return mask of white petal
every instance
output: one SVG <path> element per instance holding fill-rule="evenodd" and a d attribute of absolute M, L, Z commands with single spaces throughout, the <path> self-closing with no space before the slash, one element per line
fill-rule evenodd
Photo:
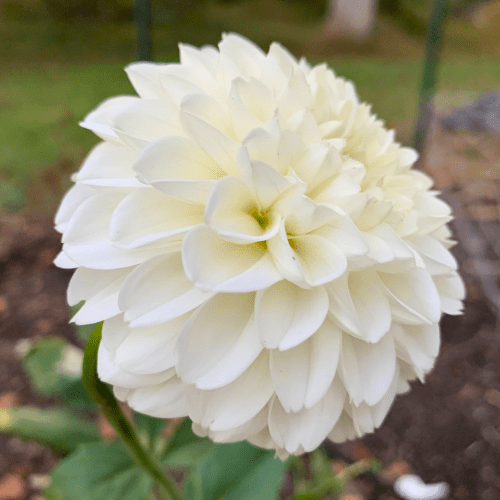
<path fill-rule="evenodd" d="M 191 386 L 188 395 L 188 406 L 190 419 L 204 427 L 209 427 L 211 431 L 224 431 L 234 429 L 244 424 L 257 415 L 268 402 L 274 392 L 269 371 L 269 358 L 267 351 L 263 351 L 257 359 L 240 377 L 230 384 L 221 388 L 208 391 L 202 391 Z"/>
<path fill-rule="evenodd" d="M 125 319 L 131 322 L 131 327 L 143 327 L 163 323 L 194 309 L 210 298 L 212 294 L 196 289 L 186 277 L 183 269 L 181 257 L 179 252 L 173 253 L 151 259 L 137 267 L 123 284 L 118 303 L 121 310 L 125 312 Z"/>
<path fill-rule="evenodd" d="M 237 339 L 232 348 L 217 364 L 214 368 L 197 380 L 196 385 L 199 389 L 209 390 L 224 386 L 230 383 L 242 374 L 255 360 L 261 352 L 263 348 L 256 331 L 254 317 L 252 316 L 246 326 L 241 336 Z"/>
<path fill-rule="evenodd" d="M 205 222 L 221 236 L 226 240 L 236 243 L 250 243 L 267 240 L 278 232 L 280 219 L 275 215 L 270 217 L 259 205 L 259 199 L 242 179 L 231 176 L 227 176 L 217 182 L 208 200 L 205 212 Z M 261 213 L 264 213 L 265 222 L 261 225 L 257 219 Z"/>
<path fill-rule="evenodd" d="M 145 62 L 136 62 L 128 65 L 125 70 L 134 88 L 141 98 L 146 99 L 167 98 L 167 95 L 160 83 L 159 75 L 164 65 Z"/>
<path fill-rule="evenodd" d="M 330 321 L 327 318 L 323 324 L 310 339 L 310 361 L 311 369 L 309 374 L 307 390 L 304 403 L 306 408 L 310 408 L 316 404 L 323 398 L 335 376 L 337 369 L 341 346 L 342 334 L 340 330 Z"/>
<path fill-rule="evenodd" d="M 267 404 L 257 415 L 244 424 L 232 429 L 225 431 L 213 431 L 207 430 L 205 435 L 209 436 L 211 440 L 217 443 L 230 443 L 244 440 L 253 435 L 258 434 L 264 429 L 267 429 L 268 415 L 269 410 Z M 193 427 L 198 425 L 193 423 Z M 198 426 L 201 431 L 201 426 Z M 195 431 L 199 435 L 201 434 Z"/>
<path fill-rule="evenodd" d="M 107 142 L 102 142 L 93 148 L 85 160 L 80 170 L 75 177 L 76 180 L 88 185 L 118 187 L 143 187 L 142 183 L 136 179 L 132 166 L 136 156 L 136 152 L 130 147 Z"/>
<path fill-rule="evenodd" d="M 251 130 L 262 127 L 265 122 L 272 118 L 272 111 L 274 108 L 270 106 L 264 110 L 266 104 L 254 98 L 251 93 L 247 96 L 249 84 L 241 79 L 237 79 L 232 82 L 228 103 L 228 113 L 237 141 L 242 142 Z M 260 92 L 259 81 L 255 87 L 250 90 Z M 266 96 L 265 90 L 269 95 L 270 93 L 268 89 L 264 86 L 264 100 Z M 261 116 L 268 117 L 264 120 L 261 120 Z M 248 101 L 246 106 L 244 101 Z"/>
<path fill-rule="evenodd" d="M 439 325 L 436 323 L 431 325 L 421 325 L 416 326 L 395 324 L 391 330 L 393 336 L 395 341 L 396 349 L 399 358 L 413 365 L 415 371 L 422 380 L 424 374 L 428 372 L 433 367 L 435 359 L 439 351 L 440 339 Z"/>
<path fill-rule="evenodd" d="M 96 188 L 81 183 L 77 183 L 66 193 L 60 205 L 55 217 L 56 230 L 63 233 L 68 222 L 71 218 L 78 207 L 84 202 L 96 194 L 97 192 Z"/>
<path fill-rule="evenodd" d="M 226 174 L 193 140 L 177 136 L 170 136 L 151 143 L 138 156 L 133 167 L 137 174 L 138 179 L 145 183 L 150 184 L 171 197 L 182 199 L 196 203 L 205 203 L 215 180 Z"/>
<path fill-rule="evenodd" d="M 151 385 L 130 391 L 126 399 L 129 406 L 136 411 L 158 418 L 177 418 L 187 416 L 186 397 L 186 387 L 179 378 L 174 376 L 166 381 L 157 385 Z"/>
<path fill-rule="evenodd" d="M 391 323 L 391 312 L 388 299 L 384 294 L 384 287 L 376 273 L 367 271 L 351 272 L 326 285 L 330 301 L 330 315 L 334 322 L 353 335 L 369 342 L 377 342 L 389 330 Z"/>
<path fill-rule="evenodd" d="M 141 102 L 140 98 L 136 96 L 116 96 L 103 101 L 97 108 L 87 115 L 81 123 L 80 121 L 80 126 L 91 130 L 102 139 L 114 142 L 121 143 L 121 141 L 114 130 L 115 120 L 117 116 L 134 105 Z"/>
<path fill-rule="evenodd" d="M 74 262 L 66 255 L 64 251 L 61 251 L 56 257 L 53 262 L 57 267 L 65 269 L 74 269 L 78 267 L 78 264 Z"/>
<path fill-rule="evenodd" d="M 446 273 L 457 269 L 457 263 L 451 253 L 436 239 L 427 235 L 421 235 L 408 238 L 408 241 L 412 244 L 413 248 L 421 254 L 427 269 L 431 274 L 442 273 Z"/>
<path fill-rule="evenodd" d="M 453 315 L 461 314 L 463 309 L 463 304 L 462 302 L 465 296 L 465 286 L 463 281 L 458 274 L 454 273 L 455 274 L 441 275 L 433 276 L 433 280 L 439 293 L 442 311 L 448 314 Z"/>
<path fill-rule="evenodd" d="M 291 182 L 280 174 L 273 168 L 267 164 L 257 160 L 252 161 L 252 177 L 253 185 L 261 204 L 263 208 L 267 209 L 288 189 L 293 186 Z"/>
<path fill-rule="evenodd" d="M 282 276 L 286 279 L 303 287 L 309 287 L 309 284 L 305 280 L 302 268 L 296 255 L 290 246 L 286 232 L 285 225 L 285 220 L 282 220 L 279 231 L 274 237 L 267 241 L 267 247 L 277 268 Z"/>
<path fill-rule="evenodd" d="M 114 354 L 121 343 L 130 332 L 129 325 L 124 321 L 123 314 L 120 314 L 111 318 L 104 320 L 102 328 L 102 341 L 106 349 Z"/>
<path fill-rule="evenodd" d="M 127 371 L 138 374 L 153 374 L 167 370 L 174 367 L 176 359 L 175 352 L 175 346 L 180 333 L 190 315 L 186 314 L 165 323 L 145 328 L 137 328 L 129 329 L 129 333 L 123 340 L 117 349 L 115 355 L 115 363 L 121 368 Z"/>
<path fill-rule="evenodd" d="M 213 97 L 203 93 L 199 94 L 190 94 L 185 96 L 181 103 L 181 109 L 185 112 L 197 117 L 202 121 L 216 128 L 226 136 L 230 137 L 234 134 L 232 125 L 229 120 L 227 113 L 223 106 L 218 100 Z"/>
<path fill-rule="evenodd" d="M 161 383 L 169 379 L 175 374 L 175 370 L 169 370 L 162 372 L 149 375 L 138 375 L 123 370 L 116 365 L 114 358 L 114 354 L 106 349 L 103 342 L 99 345 L 97 370 L 100 379 L 105 382 L 113 385 L 129 389 L 134 388 L 145 387 Z"/>
<path fill-rule="evenodd" d="M 186 383 L 194 383 L 202 376 L 209 372 L 235 348 L 240 339 L 246 332 L 245 330 L 253 312 L 254 294 L 218 294 L 198 309 L 191 317 L 185 326 L 179 338 L 177 372 Z"/>
<path fill-rule="evenodd" d="M 114 316 L 120 313 L 118 305 L 118 294 L 125 279 L 130 272 L 131 268 L 108 270 L 96 270 L 79 267 L 73 275 L 69 284 L 67 294 L 69 305 L 74 305 L 79 303 L 80 301 L 85 300 L 85 304 L 71 320 L 79 325 L 95 323 Z"/>
<path fill-rule="evenodd" d="M 93 269 L 114 269 L 132 266 L 164 252 L 169 245 L 166 243 L 161 246 L 149 246 L 143 249 L 124 250 L 113 246 L 109 236 L 109 225 L 112 214 L 126 193 L 111 191 L 106 191 L 97 194 L 83 203 L 76 211 L 70 220 L 63 236 L 64 250 L 70 259 L 82 266 Z"/>
<path fill-rule="evenodd" d="M 329 439 L 335 443 L 343 443 L 346 441 L 355 439 L 357 435 L 351 418 L 346 411 L 343 411 L 341 415 L 335 425 L 333 429 L 328 436 Z"/>
<path fill-rule="evenodd" d="M 181 111 L 181 122 L 186 132 L 206 153 L 223 171 L 230 175 L 238 173 L 236 162 L 238 152 L 240 145 L 212 125 L 188 112 Z"/>
<path fill-rule="evenodd" d="M 295 254 L 303 270 L 303 274 L 306 281 L 312 286 L 318 286 L 333 280 L 345 272 L 347 265 L 347 261 L 345 255 L 335 244 L 323 237 L 313 234 L 309 234 L 304 236 L 297 236 L 289 239 L 289 243 Z"/>
<path fill-rule="evenodd" d="M 417 323 L 434 323 L 439 321 L 441 315 L 439 294 L 429 273 L 423 269 L 416 269 L 408 272 L 395 274 L 383 273 L 378 273 L 381 279 L 393 300 L 392 307 L 393 311 L 393 315 L 397 315 L 397 319 L 402 322 L 412 321 L 412 317 Z"/>
<path fill-rule="evenodd" d="M 186 232 L 192 227 L 203 222 L 204 206 L 174 199 L 153 188 L 136 190 L 123 199 L 117 207 L 110 221 L 110 236 L 115 245 L 125 248 L 135 248 L 160 241 L 174 235 Z"/>
<path fill-rule="evenodd" d="M 231 34 L 224 34 L 221 41 L 218 46 L 221 53 L 226 55 L 236 63 L 246 77 L 255 76 L 260 76 L 261 69 L 261 65 L 265 59 L 265 54 L 259 47 L 248 40 L 237 34 L 229 33 Z"/>
<path fill-rule="evenodd" d="M 141 99 L 126 108 L 114 118 L 114 131 L 122 138 L 124 138 L 124 134 L 128 137 L 138 139 L 142 141 L 151 142 L 169 135 L 182 133 L 182 129 L 178 118 L 179 114 L 178 108 L 168 100 L 147 100 Z"/>
<path fill-rule="evenodd" d="M 330 322 L 326 321 L 320 329 L 306 341 L 299 345 L 286 351 L 272 350 L 270 367 L 275 389 L 283 407 L 286 412 L 297 412 L 304 408 L 310 408 L 318 403 L 325 395 L 335 376 L 340 349 L 341 331 Z"/>
<path fill-rule="evenodd" d="M 184 137 L 176 136 L 168 136 L 153 142 L 138 155 L 133 167 L 139 179 L 144 183 L 153 184 L 159 181 L 172 180 L 214 180 L 225 174 L 208 155 L 192 140 Z"/>
<path fill-rule="evenodd" d="M 322 325 L 328 310 L 328 298 L 325 290 L 321 287 L 310 289 L 303 289 L 287 281 L 283 280 L 257 293 L 255 306 L 256 322 L 259 336 L 262 343 L 268 349 L 280 348 L 282 350 L 291 348 L 306 340 Z"/>
<path fill-rule="evenodd" d="M 325 395 L 316 405 L 309 409 L 304 409 L 297 413 L 286 413 L 276 397 L 272 400 L 269 417 L 269 429 L 277 448 L 283 448 L 290 453 L 295 453 L 300 450 L 308 452 L 318 447 L 331 431 L 341 414 L 345 397 L 345 391 L 340 382 L 335 380 Z"/>
<path fill-rule="evenodd" d="M 378 343 L 372 344 L 354 338 L 346 333 L 343 337 L 339 364 L 341 377 L 353 403 L 357 406 L 365 400 L 369 405 L 373 405 L 380 401 L 389 388 L 394 375 L 396 360 L 394 341 L 391 335 L 385 335 Z"/>
<path fill-rule="evenodd" d="M 245 292 L 263 289 L 282 279 L 274 265 L 272 259 L 262 244 L 254 243 L 243 245 L 238 245 L 221 239 L 216 232 L 206 226 L 200 225 L 190 230 L 184 238 L 182 253 L 184 268 L 188 279 L 196 286 L 205 290 L 228 292 Z"/>

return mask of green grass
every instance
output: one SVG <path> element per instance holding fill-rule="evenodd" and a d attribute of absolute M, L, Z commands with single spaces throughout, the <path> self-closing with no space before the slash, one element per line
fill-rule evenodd
<path fill-rule="evenodd" d="M 87 152 L 97 140 L 90 132 L 78 127 L 78 122 L 101 101 L 112 95 L 134 93 L 121 64 L 103 63 L 88 65 L 56 65 L 33 69 L 18 70 L 5 76 L 0 82 L 0 178 L 4 181 L 0 192 L 0 203 L 18 209 L 27 203 L 40 202 L 49 212 L 53 210 L 59 197 L 69 184 L 68 177 L 70 172 L 76 170 Z M 337 73 L 354 81 L 362 99 L 373 104 L 373 110 L 391 127 L 401 127 L 403 143 L 408 141 L 415 112 L 421 68 L 421 61 L 382 61 L 366 60 L 348 61 L 341 59 L 328 61 Z M 452 96 L 465 89 L 470 97 L 497 86 L 500 79 L 500 61 L 488 58 L 476 58 L 443 62 L 440 69 L 439 84 L 440 96 L 447 93 Z M 28 201 L 24 199 L 23 193 L 28 193 Z"/>

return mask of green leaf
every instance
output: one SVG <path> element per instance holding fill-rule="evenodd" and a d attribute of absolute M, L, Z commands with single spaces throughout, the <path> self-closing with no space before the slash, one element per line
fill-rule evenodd
<path fill-rule="evenodd" d="M 23 359 L 23 367 L 30 380 L 31 385 L 41 396 L 54 396 L 63 402 L 76 409 L 94 409 L 94 403 L 84 389 L 80 376 L 82 351 L 61 337 L 46 337 L 35 342 Z"/>
<path fill-rule="evenodd" d="M 177 427 L 173 435 L 170 439 L 162 456 L 162 463 L 167 466 L 172 467 L 187 467 L 192 466 L 204 459 L 216 446 L 212 441 L 207 438 L 201 438 L 192 432 L 191 425 L 191 419 L 185 418 Z"/>
<path fill-rule="evenodd" d="M 185 491 L 185 498 L 207 500 L 276 500 L 280 484 L 287 464 L 274 457 L 274 452 L 257 448 L 246 442 L 231 444 L 217 445 L 211 454 L 201 463 L 197 467 L 188 478 Z"/>
<path fill-rule="evenodd" d="M 100 440 L 99 433 L 95 423 L 77 417 L 68 411 L 57 409 L 42 410 L 30 407 L 20 407 L 9 409 L 0 407 L 0 433 L 13 434 L 22 438 L 34 440 L 61 452 L 66 453 L 75 450 L 80 444 Z"/>
<path fill-rule="evenodd" d="M 51 482 L 44 492 L 44 497 L 48 500 L 146 500 L 153 486 L 154 482 L 147 473 L 137 466 L 128 453 L 121 441 L 110 443 L 101 442 L 83 445 L 76 451 L 58 465 L 51 474 Z"/>

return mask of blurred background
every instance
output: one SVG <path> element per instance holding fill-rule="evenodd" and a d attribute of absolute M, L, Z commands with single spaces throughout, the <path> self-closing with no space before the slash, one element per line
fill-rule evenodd
<path fill-rule="evenodd" d="M 399 398 L 383 427 L 372 436 L 340 447 L 330 447 L 331 465 L 336 471 L 356 460 L 373 457 L 381 461 L 381 471 L 349 483 L 344 499 L 398 499 L 392 484 L 402 473 L 415 472 L 427 482 L 446 481 L 451 487 L 450 499 L 500 500 L 500 332 L 499 325 L 500 229 L 500 1 L 448 0 L 430 127 L 418 166 L 432 176 L 457 216 L 452 228 L 460 244 L 454 249 L 469 291 L 464 317 L 442 319 L 443 352 L 426 385 L 416 384 L 410 394 Z M 54 364 L 67 346 L 82 347 L 86 334 L 69 327 L 65 293 L 70 274 L 51 265 L 60 248 L 60 237 L 53 231 L 51 220 L 61 198 L 70 185 L 69 178 L 98 139 L 77 123 L 106 97 L 134 92 L 122 68 L 139 57 L 133 0 L 0 0 L 0 410 L 28 406 L 41 409 L 54 408 L 59 404 Z M 151 0 L 152 60 L 161 62 L 177 61 L 179 41 L 195 45 L 217 44 L 223 32 L 239 32 L 267 50 L 271 41 L 279 41 L 298 57 L 305 55 L 312 64 L 326 61 L 338 74 L 354 81 L 361 99 L 371 103 L 375 112 L 397 131 L 398 140 L 406 145 L 413 145 L 432 0 L 164 0 Z M 43 500 L 42 491 L 61 454 L 3 431 L 0 417 L 0 500 Z M 33 350 L 41 341 L 52 354 L 40 360 Z M 282 498 L 289 498 L 293 487 L 288 479 L 282 487 Z M 100 420 L 100 433 L 109 437 L 110 429 Z"/>

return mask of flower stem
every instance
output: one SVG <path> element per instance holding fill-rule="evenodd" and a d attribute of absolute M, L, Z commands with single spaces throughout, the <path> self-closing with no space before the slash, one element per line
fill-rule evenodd
<path fill-rule="evenodd" d="M 174 482 L 162 468 L 159 462 L 146 451 L 142 445 L 133 426 L 129 423 L 113 393 L 108 386 L 99 379 L 97 373 L 97 354 L 102 335 L 102 323 L 100 323 L 89 339 L 85 347 L 82 379 L 84 387 L 117 433 L 122 439 L 132 457 L 143 469 L 147 471 L 159 487 L 166 500 L 183 500 L 176 488 Z"/>

